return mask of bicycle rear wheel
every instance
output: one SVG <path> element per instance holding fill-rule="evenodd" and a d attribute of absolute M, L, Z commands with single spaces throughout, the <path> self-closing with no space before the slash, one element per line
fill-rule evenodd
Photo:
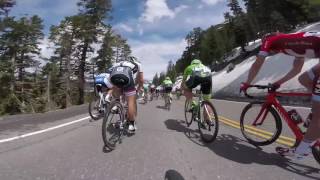
<path fill-rule="evenodd" d="M 111 149 L 115 149 L 116 145 L 121 139 L 121 137 L 124 126 L 123 121 L 124 123 L 123 108 L 123 107 L 120 102 L 116 101 L 113 101 L 109 106 L 104 117 L 102 125 L 102 135 L 105 146 L 109 147 Z"/>
<path fill-rule="evenodd" d="M 185 120 L 188 127 L 192 124 L 193 119 L 193 115 L 192 112 L 193 114 L 192 107 L 192 101 L 188 100 L 186 100 L 185 103 L 184 114 L 185 112 Z"/>
<path fill-rule="evenodd" d="M 104 110 L 102 106 L 104 105 L 100 104 L 100 98 L 96 97 L 89 103 L 89 105 L 88 109 L 90 117 L 94 120 L 99 120 L 103 115 L 103 110 Z"/>
<path fill-rule="evenodd" d="M 275 109 L 271 106 L 265 109 L 260 116 L 260 118 L 256 121 L 260 123 L 264 116 L 265 118 L 261 124 L 253 125 L 254 122 L 258 117 L 262 109 L 263 102 L 252 102 L 247 105 L 243 110 L 240 119 L 240 123 L 241 131 L 243 135 L 248 141 L 250 143 L 256 146 L 263 146 L 268 145 L 272 143 L 277 140 L 281 133 L 282 129 L 282 124 L 281 119 L 279 115 Z"/>
<path fill-rule="evenodd" d="M 201 108 L 199 113 L 200 117 L 200 119 L 198 122 L 198 126 L 200 133 L 201 138 L 205 143 L 209 143 L 213 142 L 216 138 L 218 133 L 219 127 L 219 122 L 217 113 L 214 107 L 211 102 L 207 101 L 203 101 L 201 105 Z"/>
<path fill-rule="evenodd" d="M 320 141 L 318 141 L 312 148 L 312 153 L 316 161 L 320 164 Z"/>

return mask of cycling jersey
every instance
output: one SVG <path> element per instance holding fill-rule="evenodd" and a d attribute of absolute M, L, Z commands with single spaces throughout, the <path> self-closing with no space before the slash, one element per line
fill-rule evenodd
<path fill-rule="evenodd" d="M 174 83 L 170 80 L 164 80 L 163 83 L 164 86 L 172 86 L 173 84 Z"/>
<path fill-rule="evenodd" d="M 261 49 L 259 53 L 260 56 L 265 57 L 269 56 L 275 53 L 279 53 L 281 52 L 288 55 L 298 57 L 315 58 L 320 57 L 320 32 L 298 32 L 300 33 L 285 34 L 281 34 L 269 37 L 264 41 L 261 47 Z"/>
<path fill-rule="evenodd" d="M 99 85 L 103 85 L 101 86 L 111 89 L 113 86 L 110 81 L 109 79 L 110 75 L 109 73 L 102 73 L 96 76 L 95 77 L 95 84 Z"/>
<path fill-rule="evenodd" d="M 212 85 L 211 71 L 210 68 L 209 68 L 201 63 L 195 63 L 197 64 L 192 64 L 187 67 L 184 72 L 183 79 L 185 82 L 185 84 L 188 89 L 192 89 L 198 86 L 199 85 L 201 85 L 201 90 L 203 94 L 208 96 L 209 97 L 210 97 Z"/>
<path fill-rule="evenodd" d="M 124 67 L 128 67 L 132 70 L 133 74 L 137 73 L 138 72 L 143 72 L 142 69 L 141 63 L 137 61 L 123 61 L 121 62 L 115 63 L 112 67 L 112 68 L 121 66 Z"/>
<path fill-rule="evenodd" d="M 110 76 L 110 81 L 116 86 L 123 89 L 126 96 L 133 96 L 136 94 L 136 90 L 133 75 L 138 73 L 143 72 L 141 64 L 137 61 L 133 61 L 125 61 L 119 62 L 114 64 L 111 69 L 112 72 Z"/>
<path fill-rule="evenodd" d="M 186 80 L 188 76 L 193 76 L 206 77 L 210 76 L 211 72 L 210 68 L 209 68 L 202 64 L 192 64 L 190 65 L 186 68 L 184 72 L 183 79 Z"/>

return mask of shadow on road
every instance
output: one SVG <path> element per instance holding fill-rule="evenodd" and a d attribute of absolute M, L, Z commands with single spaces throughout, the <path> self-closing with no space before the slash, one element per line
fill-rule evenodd
<path fill-rule="evenodd" d="M 201 146 L 208 148 L 216 154 L 220 156 L 235 162 L 243 164 L 258 164 L 265 165 L 278 166 L 278 167 L 299 175 L 318 180 L 320 171 L 320 169 L 308 166 L 303 164 L 302 160 L 300 165 L 300 163 L 293 162 L 286 158 L 282 157 L 276 153 L 270 153 L 264 152 L 262 148 L 253 146 L 249 144 L 245 141 L 239 138 L 232 135 L 223 134 L 219 135 L 215 141 L 210 144 L 206 144 L 202 142 L 197 130 L 187 128 L 183 120 L 169 119 L 165 121 L 166 127 L 171 130 L 184 133 L 192 142 Z"/>
<path fill-rule="evenodd" d="M 205 143 L 201 141 L 200 135 L 198 130 L 193 130 L 195 129 L 188 128 L 185 122 L 186 121 L 173 119 L 169 119 L 164 122 L 167 128 L 167 129 L 174 130 L 178 132 L 180 132 L 184 133 L 186 137 L 196 144 L 201 146 L 205 146 Z"/>
<path fill-rule="evenodd" d="M 167 110 L 168 109 L 164 106 L 163 106 L 157 105 L 159 106 L 155 106 L 159 109 Z"/>
<path fill-rule="evenodd" d="M 175 170 L 171 170 L 173 169 L 166 171 L 165 176 L 165 180 L 185 180 L 185 179 L 180 173 Z"/>
<path fill-rule="evenodd" d="M 319 177 L 311 176 L 320 173 L 320 169 L 297 163 L 290 161 L 290 159 L 285 158 L 276 153 L 268 153 L 263 151 L 260 147 L 256 147 L 249 144 L 243 144 L 247 142 L 237 137 L 231 135 L 223 134 L 218 136 L 214 144 L 208 144 L 208 148 L 220 156 L 239 163 L 246 164 L 253 164 L 253 163 L 265 165 L 275 165 L 281 168 L 291 172 L 297 174 L 307 177 L 311 179 L 319 179 Z M 300 162 L 303 163 L 303 161 Z"/>

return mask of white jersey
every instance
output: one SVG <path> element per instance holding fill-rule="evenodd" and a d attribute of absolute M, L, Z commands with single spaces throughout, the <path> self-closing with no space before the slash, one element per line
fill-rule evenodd
<path fill-rule="evenodd" d="M 108 73 L 102 73 L 100 74 L 95 77 L 95 80 L 97 84 L 101 84 L 105 86 L 110 89 L 113 87 L 112 82 L 111 84 L 109 77 L 110 79 L 110 74 Z"/>
<path fill-rule="evenodd" d="M 112 66 L 112 68 L 116 67 L 121 66 L 129 67 L 133 72 L 134 74 L 138 72 L 143 72 L 142 69 L 141 63 L 137 61 L 132 62 L 130 61 L 124 61 L 116 63 Z"/>

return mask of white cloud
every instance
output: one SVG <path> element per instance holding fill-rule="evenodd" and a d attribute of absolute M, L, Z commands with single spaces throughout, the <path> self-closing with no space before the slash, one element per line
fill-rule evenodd
<path fill-rule="evenodd" d="M 122 31 L 129 32 L 129 33 L 133 32 L 133 28 L 128 25 L 123 23 L 120 23 L 116 25 L 115 24 L 114 29 Z"/>
<path fill-rule="evenodd" d="M 179 6 L 174 9 L 171 9 L 169 8 L 167 2 L 166 4 L 166 0 L 147 0 L 145 6 L 145 10 L 141 17 L 140 16 L 140 21 L 142 21 L 152 23 L 157 20 L 167 17 L 167 18 L 172 19 L 179 13 L 188 8 L 188 6 L 187 5 L 183 5 Z"/>
<path fill-rule="evenodd" d="M 202 2 L 208 5 L 214 5 L 218 3 L 218 2 L 222 2 L 224 0 L 202 0 Z"/>
<path fill-rule="evenodd" d="M 160 72 L 165 70 L 167 65 L 170 60 L 175 60 L 179 57 L 180 57 L 182 52 L 185 48 L 186 47 L 186 43 L 183 39 L 169 40 L 164 40 L 166 39 L 159 41 L 152 41 L 146 42 L 134 40 L 130 41 L 129 42 L 132 48 L 133 54 L 135 56 L 141 61 L 145 75 L 146 79 L 151 79 L 156 72 Z"/>
<path fill-rule="evenodd" d="M 207 0 L 195 5 L 190 1 L 186 3 L 185 2 L 180 4 L 174 8 L 170 8 L 167 3 L 167 0 L 145 0 L 145 10 L 141 15 L 136 18 L 129 19 L 116 25 L 116 27 L 120 27 L 124 24 L 134 31 L 130 32 L 123 27 L 118 29 L 123 36 L 128 38 L 128 41 L 130 45 L 134 56 L 137 56 L 142 62 L 145 72 L 146 78 L 151 79 L 156 72 L 165 71 L 168 61 L 172 60 L 175 61 L 180 58 L 183 51 L 185 50 L 186 44 L 183 39 L 187 33 L 195 27 L 200 27 L 204 30 L 212 25 L 223 22 L 223 13 L 227 10 L 227 6 L 223 4 L 216 4 L 217 2 L 222 0 L 213 1 Z"/>
<path fill-rule="evenodd" d="M 171 10 L 168 6 L 166 2 L 166 0 L 147 0 L 146 4 L 145 5 L 145 11 L 142 15 L 141 19 L 147 22 L 153 22 L 157 19 L 162 19 L 160 18 L 166 17 L 173 18 L 175 15 L 174 11 Z"/>

